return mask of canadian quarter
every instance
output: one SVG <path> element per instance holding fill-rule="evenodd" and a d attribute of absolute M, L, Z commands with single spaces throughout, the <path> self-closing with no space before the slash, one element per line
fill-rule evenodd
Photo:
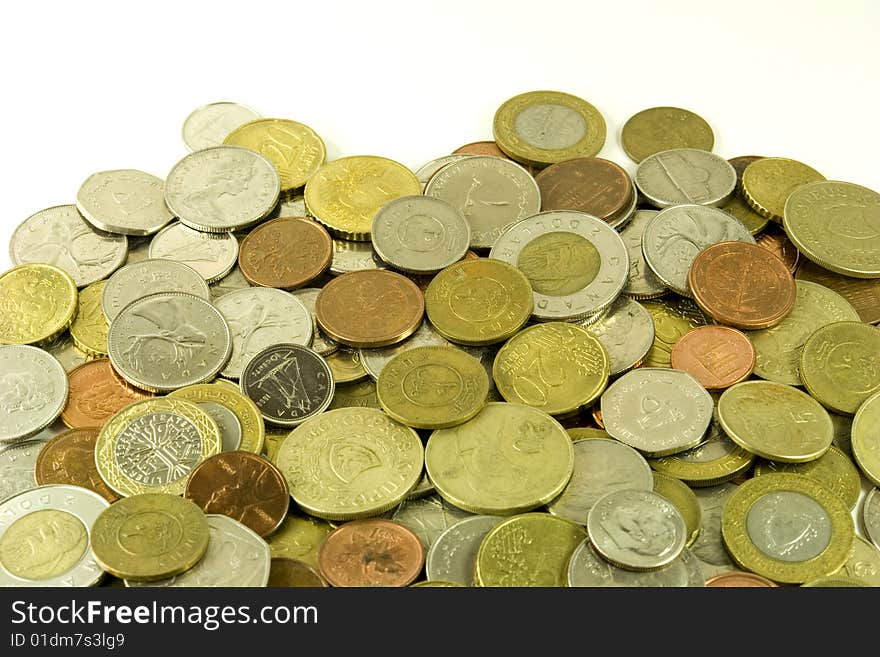
<path fill-rule="evenodd" d="M 173 260 L 186 264 L 196 271 L 210 284 L 223 278 L 236 266 L 239 250 L 238 240 L 230 233 L 207 233 L 195 230 L 179 222 L 175 222 L 157 233 L 151 241 L 148 253 L 149 258 Z"/>
<path fill-rule="evenodd" d="M 0 345 L 0 444 L 14 442 L 34 435 L 54 422 L 66 405 L 68 394 L 68 380 L 66 371 L 55 357 L 40 348 L 22 345 Z"/>
<path fill-rule="evenodd" d="M 109 322 L 113 321 L 123 308 L 135 301 L 151 294 L 163 292 L 184 292 L 208 300 L 210 296 L 209 288 L 204 278 L 188 265 L 170 260 L 148 259 L 122 267 L 108 279 L 102 294 L 102 309 Z"/>
<path fill-rule="evenodd" d="M 640 162 L 635 173 L 634 181 L 640 193 L 648 202 L 657 207 L 664 208 L 680 204 L 691 204 L 717 206 L 724 204 L 734 193 L 737 181 L 736 171 L 727 160 L 711 152 L 695 149 L 680 148 L 663 151 L 651 155 Z"/>

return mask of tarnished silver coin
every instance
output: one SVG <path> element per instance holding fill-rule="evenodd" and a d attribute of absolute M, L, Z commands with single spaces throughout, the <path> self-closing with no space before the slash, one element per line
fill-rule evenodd
<path fill-rule="evenodd" d="M 442 199 L 458 210 L 471 227 L 470 244 L 471 248 L 490 248 L 503 233 L 516 222 L 540 211 L 540 191 L 533 177 L 521 166 L 509 160 L 490 156 L 472 156 L 447 165 L 433 176 L 425 189 L 426 196 Z"/>
<path fill-rule="evenodd" d="M 435 488 L 433 483 L 427 473 L 427 471 L 423 471 L 422 477 L 413 489 L 408 493 L 406 500 L 412 500 L 424 497 L 435 492 Z M 375 385 L 369 380 L 365 382 L 369 385 Z M 378 401 L 377 399 L 375 408 L 379 408 Z M 337 385 L 337 392 L 339 391 L 339 387 Z"/>
<path fill-rule="evenodd" d="M 634 181 L 641 195 L 652 205 L 661 208 L 682 204 L 694 204 L 708 206 L 718 206 L 724 204 L 734 193 L 737 181 L 736 171 L 730 163 L 719 155 L 704 150 L 681 148 L 662 151 L 649 156 L 640 162 L 636 170 Z"/>
<path fill-rule="evenodd" d="M 336 275 L 370 269 L 387 269 L 386 265 L 374 250 L 371 242 L 361 242 L 333 239 L 333 253 L 329 272 Z"/>
<path fill-rule="evenodd" d="M 331 370 L 325 359 L 311 349 L 293 343 L 283 343 L 270 346 L 255 354 L 244 366 L 239 382 L 242 392 L 255 402 L 265 420 L 272 424 L 291 427 L 296 426 L 308 419 L 321 413 L 328 407 L 333 397 L 335 385 Z"/>
<path fill-rule="evenodd" d="M 37 487 L 35 476 L 35 468 L 37 457 L 44 445 L 54 434 L 51 430 L 46 430 L 35 437 L 6 446 L 0 446 L 0 501 L 18 493 Z"/>
<path fill-rule="evenodd" d="M 277 209 L 277 213 L 279 217 L 303 217 L 310 218 L 311 216 L 306 206 L 304 197 L 301 193 L 281 200 Z"/>
<path fill-rule="evenodd" d="M 730 495 L 737 489 L 737 485 L 732 483 L 724 483 L 716 486 L 692 488 L 701 506 L 701 528 L 696 540 L 690 548 L 702 563 L 704 574 L 708 577 L 738 569 L 736 565 L 732 560 L 724 545 L 721 529 L 723 509 Z"/>
<path fill-rule="evenodd" d="M 57 266 L 69 274 L 78 287 L 83 287 L 109 276 L 125 263 L 128 250 L 128 241 L 124 235 L 114 235 L 97 230 L 87 223 L 74 205 L 62 205 L 44 209 L 28 217 L 15 229 L 10 240 L 9 252 L 12 263 L 16 265 L 31 263 L 45 263 Z"/>
<path fill-rule="evenodd" d="M 713 244 L 730 241 L 736 241 L 754 244 L 756 240 L 741 221 L 724 211 L 710 207 L 695 205 L 679 205 L 662 211 L 652 218 L 644 230 L 642 241 L 642 247 L 645 260 L 657 277 L 669 288 L 682 296 L 691 297 L 687 277 L 691 264 L 700 251 Z"/>
<path fill-rule="evenodd" d="M 108 279 L 102 294 L 102 309 L 108 320 L 112 323 L 122 309 L 134 301 L 154 293 L 165 292 L 182 292 L 194 295 L 206 300 L 210 298 L 209 288 L 204 278 L 189 266 L 175 261 L 156 259 L 148 259 L 121 268 Z"/>
<path fill-rule="evenodd" d="M 388 347 L 374 348 L 360 348 L 361 364 L 373 380 L 378 380 L 379 376 L 387 363 L 400 353 L 417 347 L 430 346 L 450 346 L 449 342 L 436 331 L 428 320 L 424 319 L 416 332 L 402 342 Z M 492 380 L 490 371 L 490 381 Z"/>
<path fill-rule="evenodd" d="M 195 566 L 179 575 L 158 581 L 144 582 L 125 580 L 126 587 L 266 587 L 269 578 L 271 559 L 270 548 L 266 541 L 245 525 L 227 516 L 218 514 L 207 514 L 210 536 L 206 553 Z"/>
<path fill-rule="evenodd" d="M 241 444 L 242 436 L 242 428 L 241 423 L 236 415 L 228 408 L 220 403 L 212 402 L 196 402 L 196 405 L 207 413 L 216 423 L 219 429 L 222 446 L 221 451 L 233 451 L 238 450 Z"/>
<path fill-rule="evenodd" d="M 151 241 L 148 253 L 149 258 L 173 260 L 188 265 L 196 271 L 210 284 L 223 278 L 236 266 L 239 250 L 238 240 L 230 233 L 207 233 L 193 229 L 179 222 L 175 222 L 157 233 Z"/>
<path fill-rule="evenodd" d="M 667 288 L 648 265 L 645 260 L 642 248 L 642 237 L 645 229 L 648 224 L 658 212 L 653 210 L 636 210 L 628 224 L 620 232 L 621 237 L 625 244 L 629 255 L 629 274 L 622 293 L 637 299 L 648 299 L 660 296 L 667 292 Z"/>
<path fill-rule="evenodd" d="M 411 529 L 419 538 L 425 550 L 429 549 L 443 532 L 456 523 L 473 515 L 450 504 L 435 494 L 412 499 L 407 497 L 391 514 L 391 519 Z"/>
<path fill-rule="evenodd" d="M 453 154 L 440 157 L 430 161 L 415 171 L 416 176 L 424 189 L 432 177 L 446 165 L 475 156 L 470 154 Z"/>
<path fill-rule="evenodd" d="M 221 145 L 228 134 L 243 124 L 259 119 L 262 116 L 250 108 L 235 102 L 222 101 L 208 104 L 197 108 L 185 119 L 182 130 L 184 142 L 190 150 L 195 151 Z"/>
<path fill-rule="evenodd" d="M 83 363 L 93 360 L 98 357 L 89 355 L 79 350 L 75 345 L 68 331 L 64 331 L 61 335 L 42 345 L 42 348 L 56 358 L 65 370 L 68 373 Z"/>
<path fill-rule="evenodd" d="M 617 298 L 627 280 L 629 268 L 628 252 L 619 234 L 604 221 L 591 215 L 575 211 L 550 211 L 533 215 L 511 226 L 492 246 L 490 257 L 512 264 L 524 273 L 532 285 L 534 296 L 533 317 L 541 321 L 572 320 L 587 317 L 605 309 Z"/>
<path fill-rule="evenodd" d="M 223 295 L 213 303 L 226 320 L 232 335 L 233 342 L 232 355 L 220 375 L 229 378 L 238 378 L 246 363 L 258 352 L 274 344 L 287 343 L 309 346 L 312 341 L 314 322 L 306 306 L 296 297 L 285 291 L 271 288 L 253 287 Z"/>
<path fill-rule="evenodd" d="M 470 226 L 458 210 L 442 199 L 418 195 L 400 197 L 385 204 L 374 217 L 371 229 L 371 240 L 374 249 L 381 259 L 396 269 L 409 273 L 424 274 L 435 273 L 463 258 L 468 249 L 470 241 Z"/>
<path fill-rule="evenodd" d="M 506 518 L 497 516 L 479 515 L 468 515 L 470 516 L 457 522 L 441 533 L 433 543 L 427 553 L 425 567 L 428 580 L 446 581 L 468 587 L 474 586 L 474 572 L 478 550 L 484 536 Z"/>
<path fill-rule="evenodd" d="M 84 587 L 97 585 L 105 573 L 98 565 L 90 546 L 90 536 L 93 524 L 102 511 L 109 507 L 109 502 L 93 491 L 77 486 L 57 484 L 42 486 L 15 495 L 0 504 L 0 587 Z"/>
<path fill-rule="evenodd" d="M 306 307 L 312 319 L 313 329 L 311 347 L 315 352 L 323 356 L 327 356 L 339 350 L 340 344 L 325 334 L 317 324 L 315 313 L 315 305 L 317 297 L 321 293 L 321 288 L 300 288 L 290 292 Z"/>
<path fill-rule="evenodd" d="M 36 434 L 54 422 L 58 417 L 66 404 L 68 395 L 68 382 L 66 370 L 57 359 L 41 348 L 22 345 L 0 345 L 0 443 L 14 442 Z"/>
<path fill-rule="evenodd" d="M 630 298 L 622 295 L 617 298 L 604 315 L 586 327 L 602 344 L 610 358 L 610 376 L 617 376 L 640 364 L 653 345 L 655 334 L 654 322 L 652 316 L 642 305 Z"/>
<path fill-rule="evenodd" d="M 109 356 L 114 370 L 133 386 L 154 392 L 168 392 L 189 385 L 206 382 L 214 378 L 227 363 L 232 352 L 232 336 L 226 321 L 216 308 L 202 298 L 182 292 L 162 292 L 141 298 L 125 307 L 111 323 L 108 335 Z"/>
<path fill-rule="evenodd" d="M 181 222 L 194 229 L 209 232 L 224 232 L 246 228 L 262 220 L 276 208 L 280 192 L 280 178 L 277 170 L 269 160 L 253 150 L 232 146 L 217 146 L 193 152 L 181 159 L 168 174 L 165 186 L 165 199 L 168 206 Z"/>
<path fill-rule="evenodd" d="M 875 487 L 869 491 L 863 502 L 862 517 L 865 533 L 874 546 L 880 549 L 880 489 Z"/>
<path fill-rule="evenodd" d="M 598 499 L 610 492 L 625 489 L 650 491 L 654 487 L 651 469 L 645 458 L 634 449 L 618 441 L 604 438 L 592 438 L 573 441 L 574 467 L 572 477 L 563 492 L 546 506 L 548 512 L 586 526 L 588 513 Z"/>
<path fill-rule="evenodd" d="M 96 228 L 113 233 L 140 236 L 154 234 L 174 218 L 164 200 L 164 181 L 157 177 L 139 170 L 128 169 L 104 171 L 93 174 L 86 179 L 76 194 L 76 206 L 84 218 Z"/>
<path fill-rule="evenodd" d="M 568 586 L 575 587 L 704 587 L 705 577 L 699 561 L 687 547 L 682 551 L 681 555 L 666 566 L 652 571 L 636 571 L 623 569 L 615 566 L 600 556 L 588 539 L 576 548 L 569 561 L 567 580 Z"/>
<path fill-rule="evenodd" d="M 210 292 L 211 298 L 215 301 L 221 297 L 232 292 L 244 289 L 250 288 L 251 284 L 244 276 L 240 268 L 236 264 L 227 275 L 210 285 Z"/>
<path fill-rule="evenodd" d="M 613 437 L 649 456 L 656 457 L 672 454 L 698 446 L 711 422 L 714 406 L 713 398 L 695 378 L 685 371 L 663 368 L 637 368 L 623 375 L 608 387 L 601 397 L 601 412 L 606 431 Z"/>

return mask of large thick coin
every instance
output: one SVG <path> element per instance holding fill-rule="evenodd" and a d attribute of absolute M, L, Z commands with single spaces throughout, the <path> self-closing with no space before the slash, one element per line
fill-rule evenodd
<path fill-rule="evenodd" d="M 737 180 L 736 171 L 724 158 L 707 151 L 688 148 L 677 148 L 656 153 L 645 158 L 638 166 L 634 177 L 634 181 L 641 195 L 655 207 L 663 208 L 683 204 L 694 204 L 704 206 L 720 206 L 731 198 L 735 190 Z"/>
<path fill-rule="evenodd" d="M 259 409 L 252 400 L 240 392 L 234 384 L 218 379 L 215 383 L 199 384 L 184 387 L 170 393 L 169 397 L 189 401 L 197 404 L 217 421 L 223 438 L 223 427 L 218 419 L 217 406 L 223 415 L 227 416 L 239 431 L 239 438 L 237 446 L 230 446 L 223 440 L 223 452 L 238 449 L 257 454 L 261 453 L 265 439 L 265 427 Z"/>
<path fill-rule="evenodd" d="M 655 107 L 640 111 L 628 119 L 622 128 L 621 137 L 621 144 L 626 154 L 635 162 L 640 162 L 651 155 L 662 151 L 685 148 L 711 151 L 714 144 L 714 135 L 710 126 L 703 118 L 688 110 L 675 107 Z"/>
<path fill-rule="evenodd" d="M 59 336 L 72 322 L 75 316 L 78 302 L 77 288 L 72 278 L 61 269 L 53 265 L 38 263 L 31 263 L 16 266 L 0 275 L 0 344 L 41 344 Z"/>
<path fill-rule="evenodd" d="M 655 335 L 654 321 L 650 313 L 641 304 L 626 296 L 621 295 L 603 315 L 587 327 L 588 331 L 597 338 L 607 352 L 610 364 L 609 376 L 617 376 L 639 365 L 653 346 Z"/>
<path fill-rule="evenodd" d="M 444 581 L 468 587 L 475 586 L 474 573 L 479 546 L 488 532 L 505 519 L 499 516 L 468 515 L 443 531 L 433 542 L 428 551 L 425 565 L 426 575 L 429 581 Z"/>
<path fill-rule="evenodd" d="M 164 181 L 150 174 L 137 170 L 128 169 L 98 172 L 88 177 L 78 190 L 76 197 L 76 207 L 85 219 L 97 229 L 116 234 L 141 236 L 154 234 L 175 217 L 166 205 L 164 197 Z"/>
<path fill-rule="evenodd" d="M 852 422 L 852 436 L 851 447 L 853 456 L 861 471 L 875 486 L 880 486 L 880 393 L 876 393 L 865 401 L 859 408 Z"/>
<path fill-rule="evenodd" d="M 66 405 L 69 387 L 66 373 L 60 363 L 49 353 L 37 347 L 18 345 L 0 345 L 0 423 L 0 444 L 12 442 L 34 435 L 54 422 Z"/>
<path fill-rule="evenodd" d="M 95 447 L 98 435 L 98 428 L 73 429 L 60 433 L 47 442 L 39 452 L 34 468 L 34 477 L 38 485 L 59 484 L 82 487 L 93 491 L 111 503 L 120 499 L 100 477 L 95 459 Z"/>
<path fill-rule="evenodd" d="M 51 431 L 47 430 L 32 439 L 20 441 L 5 447 L 0 447 L 0 501 L 18 493 L 28 490 L 36 486 L 35 469 L 38 456 L 41 450 L 51 436 Z"/>
<path fill-rule="evenodd" d="M 188 265 L 196 271 L 210 284 L 223 278 L 235 267 L 239 252 L 238 240 L 230 233 L 207 233 L 193 229 L 179 222 L 175 222 L 157 233 L 151 241 L 148 253 L 148 258 L 172 260 Z"/>
<path fill-rule="evenodd" d="M 194 295 L 206 300 L 210 298 L 209 288 L 204 278 L 188 265 L 170 260 L 148 259 L 124 267 L 109 277 L 102 294 L 102 308 L 107 319 L 112 322 L 127 305 L 148 295 L 163 292 L 183 292 Z"/>
<path fill-rule="evenodd" d="M 622 569 L 605 560 L 595 549 L 589 541 L 585 540 L 576 548 L 569 561 L 567 572 L 567 586 L 575 587 L 704 587 L 704 577 L 701 564 L 691 551 L 685 548 L 679 557 L 666 566 L 652 571 L 637 571 Z"/>
<path fill-rule="evenodd" d="M 791 159 L 778 157 L 763 157 L 749 164 L 742 173 L 741 191 L 746 201 L 757 213 L 778 223 L 783 222 L 785 204 L 789 196 L 800 186 L 825 179 L 823 175 L 805 164 Z"/>
<path fill-rule="evenodd" d="M 241 125 L 260 118 L 260 114 L 245 106 L 234 102 L 222 101 L 208 104 L 193 110 L 185 120 L 182 129 L 183 140 L 189 149 L 193 151 L 221 145 L 226 136 L 233 130 Z"/>

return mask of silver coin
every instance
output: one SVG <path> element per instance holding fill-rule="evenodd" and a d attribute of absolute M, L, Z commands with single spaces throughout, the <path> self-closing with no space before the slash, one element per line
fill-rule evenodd
<path fill-rule="evenodd" d="M 662 368 L 638 368 L 626 373 L 609 386 L 601 396 L 601 411 L 606 430 L 611 436 L 651 457 L 665 456 L 689 449 L 699 444 L 711 421 L 714 408 L 713 398 L 694 377 L 685 371 Z"/>
<path fill-rule="evenodd" d="M 730 557 L 724 545 L 721 529 L 723 509 L 729 496 L 737 489 L 737 485 L 730 483 L 725 483 L 716 486 L 708 487 L 692 488 L 701 506 L 701 527 L 696 540 L 690 548 L 703 564 L 703 570 L 707 577 L 738 569 Z"/>
<path fill-rule="evenodd" d="M 723 210 L 697 205 L 679 205 L 659 212 L 647 225 L 643 233 L 642 247 L 645 260 L 652 270 L 665 285 L 682 296 L 691 297 L 687 277 L 691 264 L 701 250 L 719 242 L 736 241 L 754 244 L 755 240 L 748 229 L 737 219 Z"/>
<path fill-rule="evenodd" d="M 638 299 L 644 299 L 656 297 L 666 293 L 668 289 L 648 265 L 645 260 L 642 248 L 642 238 L 644 230 L 647 225 L 659 211 L 652 210 L 637 210 L 625 227 L 621 230 L 620 235 L 626 246 L 629 256 L 630 267 L 627 281 L 624 286 L 622 293 Z"/>
<path fill-rule="evenodd" d="M 238 240 L 230 233 L 207 233 L 195 230 L 179 222 L 175 222 L 155 235 L 151 241 L 148 253 L 149 258 L 173 260 L 188 265 L 196 271 L 210 284 L 223 278 L 236 266 L 239 250 Z"/>
<path fill-rule="evenodd" d="M 303 194 L 299 194 L 283 200 L 278 205 L 278 217 L 311 217 L 306 206 Z"/>
<path fill-rule="evenodd" d="M 128 236 L 128 253 L 125 262 L 126 265 L 140 262 L 148 258 L 151 236 L 137 237 Z"/>
<path fill-rule="evenodd" d="M 202 298 L 182 292 L 162 292 L 141 298 L 126 306 L 111 323 L 108 335 L 108 350 L 113 369 L 134 386 L 154 392 L 167 392 L 213 379 L 227 363 L 232 352 L 232 336 L 226 321 L 218 310 Z"/>
<path fill-rule="evenodd" d="M 98 172 L 88 177 L 78 190 L 76 197 L 76 206 L 84 218 L 96 228 L 113 233 L 140 236 L 154 234 L 174 218 L 164 199 L 164 180 L 142 171 L 129 169 Z"/>
<path fill-rule="evenodd" d="M 242 436 L 242 428 L 237 416 L 230 409 L 223 405 L 215 402 L 197 402 L 197 405 L 203 410 L 215 421 L 218 426 L 222 445 L 221 450 L 225 452 L 238 450 L 241 444 Z"/>
<path fill-rule="evenodd" d="M 589 326 L 588 330 L 600 341 L 608 353 L 610 361 L 610 376 L 616 376 L 630 370 L 641 362 L 653 346 L 655 334 L 654 322 L 652 316 L 642 305 L 626 296 L 620 296 L 602 317 Z"/>
<path fill-rule="evenodd" d="M 95 586 L 103 577 L 104 571 L 98 566 L 90 545 L 90 536 L 95 520 L 110 505 L 104 498 L 91 490 L 72 485 L 45 485 L 18 494 L 0 503 L 0 586 L 79 587 Z"/>
<path fill-rule="evenodd" d="M 472 515 L 449 527 L 436 538 L 427 553 L 425 565 L 427 579 L 454 583 L 468 587 L 475 586 L 474 573 L 478 549 L 484 537 L 505 518 L 496 516 Z"/>
<path fill-rule="evenodd" d="M 214 305 L 224 317 L 232 334 L 233 344 L 232 355 L 220 375 L 229 378 L 239 378 L 245 365 L 256 353 L 274 344 L 291 343 L 307 346 L 311 345 L 314 323 L 312 317 L 305 305 L 296 297 L 287 292 L 271 288 L 255 287 L 228 293 L 216 300 Z"/>
<path fill-rule="evenodd" d="M 832 526 L 831 519 L 824 507 L 816 500 L 809 496 L 799 492 L 782 490 L 767 493 L 753 502 L 748 511 L 745 519 L 746 531 L 750 540 L 760 552 L 774 560 L 789 563 L 795 563 L 808 561 L 820 555 L 828 546 L 832 537 Z M 790 527 L 796 518 L 797 526 L 809 528 L 809 532 L 799 541 L 791 541 L 779 527 Z M 786 537 L 780 541 L 780 533 Z"/>
<path fill-rule="evenodd" d="M 125 586 L 130 587 L 266 587 L 269 578 L 271 559 L 270 548 L 266 541 L 245 525 L 227 516 L 218 514 L 206 514 L 209 527 L 209 541 L 206 553 L 194 567 L 176 576 L 158 581 L 144 582 L 125 580 Z"/>
<path fill-rule="evenodd" d="M 56 358 L 41 348 L 21 345 L 0 345 L 0 443 L 8 443 L 24 439 L 41 431 L 56 420 L 66 404 L 68 395 L 68 381 L 65 369 Z"/>
<path fill-rule="evenodd" d="M 875 546 L 880 550 L 880 493 L 876 487 L 870 490 L 864 500 L 862 512 L 862 518 L 866 535 Z"/>
<path fill-rule="evenodd" d="M 575 211 L 548 211 L 526 218 L 509 228 L 496 242 L 490 251 L 490 257 L 514 265 L 526 275 L 533 287 L 535 303 L 532 317 L 542 321 L 559 321 L 579 319 L 596 313 L 606 308 L 617 298 L 626 282 L 629 269 L 629 256 L 625 245 L 617 232 L 605 222 L 594 216 Z"/>
<path fill-rule="evenodd" d="M 406 499 L 391 513 L 391 519 L 411 529 L 419 538 L 425 550 L 429 549 L 443 532 L 456 523 L 474 515 L 451 505 L 437 495 L 430 495 L 414 499 Z"/>
<path fill-rule="evenodd" d="M 0 502 L 16 494 L 33 488 L 37 486 L 35 478 L 35 467 L 37 456 L 45 444 L 56 433 L 51 430 L 47 430 L 32 438 L 0 448 Z"/>
<path fill-rule="evenodd" d="M 16 265 L 28 263 L 47 263 L 59 267 L 71 276 L 78 287 L 83 287 L 109 276 L 126 262 L 128 242 L 124 235 L 114 235 L 97 230 L 87 223 L 73 205 L 62 205 L 44 209 L 28 217 L 15 229 L 10 240 L 9 252 L 11 261 Z"/>
<path fill-rule="evenodd" d="M 734 194 L 737 181 L 736 171 L 727 160 L 711 152 L 695 149 L 679 148 L 656 153 L 641 161 L 636 170 L 634 181 L 641 195 L 649 202 L 657 207 L 664 208 L 681 204 L 694 204 L 706 206 L 721 206 Z"/>
<path fill-rule="evenodd" d="M 568 106 L 553 102 L 528 103 L 515 116 L 513 127 L 517 137 L 528 145 L 543 150 L 558 150 L 570 148 L 578 144 L 592 129 L 580 112 Z"/>
<path fill-rule="evenodd" d="M 331 273 L 337 275 L 357 271 L 372 269 L 387 269 L 386 265 L 374 250 L 371 242 L 359 242 L 333 239 L 333 253 L 330 268 Z"/>
<path fill-rule="evenodd" d="M 340 346 L 338 342 L 327 336 L 317 324 L 315 313 L 315 303 L 318 295 L 322 290 L 319 288 L 300 288 L 290 292 L 306 307 L 312 318 L 313 328 L 311 348 L 319 354 L 325 356 L 332 354 L 339 350 Z"/>
<path fill-rule="evenodd" d="M 412 348 L 426 346 L 449 346 L 449 342 L 436 331 L 426 318 L 418 328 L 409 338 L 393 346 L 377 348 L 360 348 L 361 363 L 371 378 L 377 381 L 386 364 L 397 355 Z"/>
<path fill-rule="evenodd" d="M 218 146 L 193 152 L 181 159 L 168 174 L 165 187 L 165 199 L 168 206 L 181 222 L 197 230 L 208 232 L 224 232 L 244 229 L 267 217 L 276 207 L 280 192 L 280 179 L 277 170 L 269 160 L 253 150 L 232 146 Z"/>
<path fill-rule="evenodd" d="M 68 373 L 83 363 L 95 360 L 98 356 L 91 356 L 79 350 L 74 344 L 69 332 L 65 331 L 61 335 L 42 345 L 42 348 L 56 358 L 65 370 Z"/>
<path fill-rule="evenodd" d="M 425 195 L 444 200 L 458 210 L 471 227 L 471 248 L 490 248 L 503 233 L 516 222 L 540 211 L 540 191 L 533 177 L 521 166 L 509 160 L 491 156 L 472 156 L 447 165 L 435 174 L 425 188 Z"/>
<path fill-rule="evenodd" d="M 185 119 L 182 130 L 184 142 L 190 150 L 195 151 L 221 145 L 230 132 L 244 124 L 262 118 L 259 114 L 252 109 L 238 103 L 230 102 L 215 102 L 197 108 Z"/>
<path fill-rule="evenodd" d="M 632 220 L 636 213 L 639 199 L 637 189 L 634 183 L 631 183 L 631 200 L 628 206 L 622 211 L 615 216 L 609 218 L 608 222 L 610 226 L 619 232 Z"/>
<path fill-rule="evenodd" d="M 433 483 L 425 470 L 423 473 L 421 478 L 413 490 L 409 492 L 406 499 L 411 500 L 424 497 L 435 492 L 435 488 Z M 371 385 L 373 385 L 371 381 L 367 381 Z M 332 402 L 330 408 L 334 408 Z M 378 407 L 378 401 L 375 407 Z"/>
<path fill-rule="evenodd" d="M 415 171 L 416 176 L 424 189 L 434 175 L 447 165 L 474 156 L 469 154 L 454 154 L 443 156 L 430 161 Z"/>
<path fill-rule="evenodd" d="M 638 490 L 624 489 L 609 492 L 597 501 L 590 510 L 587 520 L 587 530 L 590 541 L 598 553 L 611 563 L 628 570 L 655 570 L 669 564 L 683 552 L 687 537 L 687 531 L 684 519 L 677 507 L 664 497 L 650 490 Z"/>
<path fill-rule="evenodd" d="M 251 284 L 244 276 L 240 269 L 236 264 L 227 275 L 210 285 L 210 291 L 211 299 L 216 302 L 216 300 L 225 295 L 235 291 L 250 288 Z"/>
<path fill-rule="evenodd" d="M 618 568 L 601 557 L 586 539 L 575 550 L 570 559 L 568 569 L 568 587 L 702 587 L 706 584 L 704 574 L 699 560 L 685 547 L 680 556 L 667 566 L 651 571 L 635 571 Z"/>
<path fill-rule="evenodd" d="M 373 220 L 371 230 L 371 239 L 374 250 L 381 259 L 393 267 L 405 272 L 419 274 L 433 274 L 462 259 L 468 250 L 470 241 L 470 226 L 459 211 L 441 199 L 423 196 L 403 196 L 388 202 L 378 211 Z"/>
<path fill-rule="evenodd" d="M 574 468 L 571 480 L 561 494 L 546 506 L 548 512 L 586 526 L 588 513 L 598 499 L 610 492 L 617 490 L 653 490 L 653 477 L 651 469 L 645 458 L 634 449 L 616 440 L 598 438 L 573 441 L 574 459 Z"/>
<path fill-rule="evenodd" d="M 184 292 L 208 300 L 210 296 L 208 284 L 197 272 L 187 265 L 175 261 L 156 259 L 148 259 L 122 268 L 109 278 L 102 294 L 102 310 L 111 323 L 124 308 L 131 303 L 148 295 L 161 292 Z"/>

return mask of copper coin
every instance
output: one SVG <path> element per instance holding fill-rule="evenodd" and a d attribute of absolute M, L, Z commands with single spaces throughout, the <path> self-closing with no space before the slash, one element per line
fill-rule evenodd
<path fill-rule="evenodd" d="M 836 292 L 847 300 L 854 308 L 863 322 L 873 324 L 880 322 L 880 279 L 863 279 L 848 277 L 825 269 L 807 259 L 803 259 L 796 273 L 796 278 L 820 284 Z"/>
<path fill-rule="evenodd" d="M 628 173 L 619 165 L 606 159 L 595 157 L 584 157 L 571 159 L 550 165 L 535 176 L 540 190 L 542 211 L 561 210 L 573 210 L 588 213 L 607 221 L 614 219 L 631 205 L 633 197 L 633 183 Z"/>
<path fill-rule="evenodd" d="M 246 279 L 254 285 L 284 289 L 296 289 L 309 283 L 327 271 L 332 261 L 333 245 L 330 235 L 323 226 L 306 218 L 282 217 L 261 224 L 247 235 L 241 244 L 239 254 L 239 266 Z"/>
<path fill-rule="evenodd" d="M 768 328 L 776 325 L 792 310 L 796 295 L 796 288 L 793 276 L 784 262 L 766 249 L 756 245 L 742 242 L 722 242 L 710 246 L 701 251 L 694 260 L 688 272 L 688 284 L 697 305 L 716 321 L 737 328 L 750 330 Z"/>
<path fill-rule="evenodd" d="M 35 466 L 35 480 L 37 485 L 56 484 L 63 484 L 79 486 L 93 491 L 112 503 L 121 498 L 107 486 L 100 476 L 95 462 L 95 446 L 99 430 L 92 428 L 86 429 L 71 429 L 59 434 L 47 442 L 38 453 Z"/>
<path fill-rule="evenodd" d="M 207 514 L 222 514 L 239 521 L 261 536 L 266 537 L 276 530 L 285 519 L 289 507 L 290 499 L 287 483 L 281 472 L 264 457 L 246 451 L 229 451 L 212 456 L 201 463 L 191 472 L 187 481 L 184 496 L 194 502 Z"/>
<path fill-rule="evenodd" d="M 756 574 L 744 572 L 735 571 L 733 572 L 726 572 L 709 578 L 705 583 L 705 587 L 718 588 L 729 588 L 758 587 L 775 588 L 779 586 L 770 580 Z"/>
<path fill-rule="evenodd" d="M 374 269 L 351 272 L 339 276 L 327 284 L 317 296 L 315 304 L 316 320 L 321 329 L 334 340 L 352 347 L 380 347 L 398 343 L 416 331 L 421 324 L 424 313 L 424 295 L 416 283 L 402 275 L 391 271 Z"/>
<path fill-rule="evenodd" d="M 116 374 L 107 358 L 103 358 L 83 363 L 68 373 L 69 391 L 67 402 L 61 414 L 61 418 L 64 424 L 71 428 L 101 428 L 108 419 L 118 411 L 135 402 L 152 397 L 153 394 L 133 387 Z"/>
<path fill-rule="evenodd" d="M 591 413 L 593 420 L 597 426 L 601 429 L 605 429 L 604 421 L 603 419 L 601 410 L 599 406 L 594 406 Z"/>
<path fill-rule="evenodd" d="M 313 567 L 299 560 L 283 557 L 275 557 L 271 559 L 269 579 L 267 585 L 269 587 L 282 587 L 313 588 L 328 587 L 329 585 Z"/>
<path fill-rule="evenodd" d="M 751 342 L 742 332 L 729 327 L 717 325 L 696 327 L 681 337 L 674 345 L 671 354 L 671 364 L 674 369 L 684 370 L 691 374 L 708 390 L 720 390 L 731 386 L 747 378 L 753 370 L 755 365 L 756 353 Z"/>
<path fill-rule="evenodd" d="M 333 587 L 405 587 L 412 583 L 421 573 L 425 557 L 421 541 L 413 531 L 396 522 L 377 518 L 350 521 L 336 529 L 326 537 L 319 551 L 318 562 L 321 574 Z"/>
<path fill-rule="evenodd" d="M 760 235 L 755 238 L 758 245 L 768 250 L 782 260 L 793 275 L 798 267 L 800 253 L 793 243 L 791 242 L 782 228 L 776 225 L 771 224 Z"/>
<path fill-rule="evenodd" d="M 748 165 L 765 157 L 763 156 L 746 155 L 748 156 L 740 156 L 729 159 L 728 161 L 733 167 L 736 173 L 737 179 L 737 183 L 740 184 L 742 180 L 742 176 L 745 169 Z"/>

